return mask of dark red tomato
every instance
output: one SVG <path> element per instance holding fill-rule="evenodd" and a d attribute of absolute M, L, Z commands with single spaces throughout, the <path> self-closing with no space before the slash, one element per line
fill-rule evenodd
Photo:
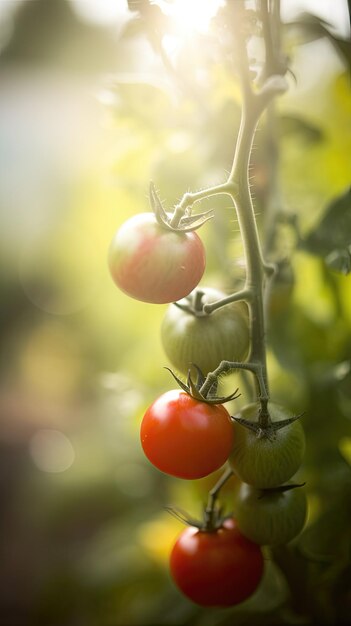
<path fill-rule="evenodd" d="M 178 390 L 171 390 L 159 397 L 147 410 L 142 421 L 140 434 L 142 446 L 145 454 L 152 464 L 165 473 L 184 479 L 196 479 L 204 477 L 221 467 L 227 460 L 231 452 L 233 441 L 233 427 L 227 410 L 221 405 L 211 405 L 195 400 L 185 392 Z"/>
<path fill-rule="evenodd" d="M 172 550 L 170 558 L 170 568 L 173 579 L 181 591 L 192 601 L 203 606 L 232 606 L 240 603 L 252 595 L 259 585 L 264 569 L 264 561 L 260 547 L 242 535 L 238 529 L 235 520 L 231 519 L 225 521 L 221 528 L 213 532 L 200 531 L 195 527 L 188 527 L 181 533 Z"/>
<path fill-rule="evenodd" d="M 182 298 L 189 294 L 199 282 L 205 270 L 205 251 L 201 240 L 195 232 L 174 232 L 166 229 L 159 225 L 153 213 L 141 213 L 127 220 L 116 233 L 111 243 L 109 254 L 109 266 L 112 277 L 118 287 L 128 295 L 139 300 L 151 303 L 170 303 Z"/>

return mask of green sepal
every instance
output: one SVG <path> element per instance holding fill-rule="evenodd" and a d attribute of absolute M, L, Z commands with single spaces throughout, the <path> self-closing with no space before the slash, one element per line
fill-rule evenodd
<path fill-rule="evenodd" d="M 258 438 L 267 438 L 273 440 L 275 437 L 277 431 L 291 424 L 301 418 L 305 414 L 303 413 L 300 414 L 287 419 L 274 422 L 270 420 L 268 425 L 264 429 L 259 423 L 259 421 L 255 422 L 234 416 L 231 416 L 231 419 L 238 423 L 242 426 L 256 433 Z"/>
<path fill-rule="evenodd" d="M 259 489 L 260 494 L 257 499 L 261 499 L 271 494 L 278 493 L 283 493 L 290 490 L 302 487 L 306 485 L 306 481 L 302 483 L 297 483 L 282 485 L 279 486 L 266 489 Z"/>
<path fill-rule="evenodd" d="M 193 398 L 198 401 L 204 402 L 208 404 L 223 404 L 239 397 L 238 388 L 231 394 L 227 396 L 218 396 L 216 395 L 218 383 L 217 379 L 212 385 L 205 397 L 201 392 L 201 388 L 206 379 L 200 369 L 194 364 L 191 365 L 197 370 L 197 379 L 195 383 L 191 376 L 191 369 L 188 370 L 187 383 L 184 383 L 169 367 L 165 366 L 165 367 L 171 374 L 183 391 L 184 391 Z"/>
<path fill-rule="evenodd" d="M 179 521 L 187 525 L 196 527 L 200 529 L 202 528 L 202 521 L 199 520 L 188 515 L 188 513 L 182 509 L 178 507 L 169 506 L 165 506 L 164 509 L 166 511 Z"/>
<path fill-rule="evenodd" d="M 277 431 L 286 426 L 287 426 L 301 418 L 304 414 L 305 413 L 302 413 L 285 420 L 281 420 L 276 422 L 273 422 L 271 425 L 274 431 Z"/>
<path fill-rule="evenodd" d="M 203 373 L 199 367 L 194 363 L 191 363 L 191 367 L 192 367 L 196 370 L 197 376 L 196 386 L 199 390 L 202 387 L 205 381 L 205 377 Z M 187 379 L 188 385 L 190 381 L 190 385 L 192 383 L 190 374 L 191 372 L 191 368 L 189 368 L 188 373 Z"/>
<path fill-rule="evenodd" d="M 206 222 L 214 217 L 214 213 L 212 209 L 202 213 L 194 215 L 187 214 L 182 216 L 177 226 L 171 225 L 172 215 L 166 212 L 156 190 L 152 180 L 149 186 L 149 198 L 150 204 L 159 225 L 168 230 L 181 233 L 190 232 L 196 230 Z"/>
<path fill-rule="evenodd" d="M 211 513 L 211 521 L 209 521 L 208 512 L 204 505 L 202 519 L 194 518 L 181 508 L 170 506 L 165 506 L 164 509 L 176 519 L 186 525 L 198 528 L 202 532 L 214 532 L 221 528 L 226 520 L 233 518 L 233 513 L 223 515 L 223 507 L 221 506 L 216 507 Z"/>

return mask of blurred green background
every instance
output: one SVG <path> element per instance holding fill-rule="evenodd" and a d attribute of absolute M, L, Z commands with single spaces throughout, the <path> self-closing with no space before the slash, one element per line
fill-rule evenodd
<path fill-rule="evenodd" d="M 262 242 L 268 256 L 283 267 L 269 302 L 268 346 L 272 398 L 299 413 L 303 412 L 308 451 L 299 478 L 306 481 L 311 513 L 304 533 L 290 546 L 266 553 L 266 575 L 257 594 L 233 610 L 203 610 L 189 603 L 174 587 L 168 574 L 168 552 L 182 526 L 162 509 L 171 503 L 198 515 L 216 476 L 190 483 L 163 476 L 144 459 L 139 442 L 139 424 L 144 411 L 157 395 L 173 386 L 158 333 L 166 307 L 135 302 L 117 290 L 109 276 L 106 261 L 108 246 L 115 230 L 129 216 L 148 209 L 147 188 L 152 179 L 169 209 L 188 191 L 221 182 L 230 168 L 240 115 L 240 95 L 232 52 L 231 2 L 187 3 L 163 3 L 163 12 L 145 2 L 118 0 L 2 0 L 0 7 L 0 242 L 1 278 L 0 487 L 2 507 L 0 589 L 1 625 L 118 626 L 269 624 L 348 624 L 351 620 L 350 560 L 351 458 L 351 247 L 351 113 L 349 21 L 347 2 L 283 2 L 285 46 L 291 60 L 290 88 L 259 126 L 251 162 L 252 186 Z M 202 205 L 216 208 L 215 220 L 201 229 L 209 260 L 202 284 L 232 290 L 243 278 L 242 252 L 234 210 L 223 196 Z M 240 386 L 241 397 L 232 410 L 250 401 L 250 389 L 234 377 L 225 384 Z M 237 482 L 232 478 L 223 495 L 230 511 Z M 252 39 L 252 56 L 260 57 L 260 42 Z M 279 183 L 272 191 L 272 168 L 277 167 Z"/>

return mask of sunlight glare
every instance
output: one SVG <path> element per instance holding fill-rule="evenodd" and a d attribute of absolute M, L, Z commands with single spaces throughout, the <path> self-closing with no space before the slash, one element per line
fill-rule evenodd
<path fill-rule="evenodd" d="M 103 26 L 108 26 L 120 22 L 125 22 L 128 18 L 128 7 L 127 2 L 123 3 L 119 3 L 114 0 L 70 0 L 73 9 L 80 19 L 86 22 Z"/>
<path fill-rule="evenodd" d="M 197 32 L 203 34 L 207 32 L 211 20 L 223 4 L 223 0 L 190 0 L 173 0 L 171 3 L 164 0 L 158 0 L 157 3 L 165 14 L 171 17 L 180 35 L 185 36 L 189 35 L 193 32 Z"/>

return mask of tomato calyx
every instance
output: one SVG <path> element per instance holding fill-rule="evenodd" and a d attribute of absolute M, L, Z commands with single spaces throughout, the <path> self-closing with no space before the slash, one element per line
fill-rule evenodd
<path fill-rule="evenodd" d="M 199 531 L 209 533 L 218 531 L 224 524 L 227 520 L 233 518 L 233 513 L 225 515 L 223 513 L 223 507 L 216 505 L 210 512 L 207 507 L 204 506 L 202 519 L 198 519 L 191 516 L 185 511 L 179 507 L 169 506 L 164 507 L 167 512 L 187 526 L 198 528 Z"/>
<path fill-rule="evenodd" d="M 231 513 L 224 515 L 224 508 L 219 504 L 218 499 L 220 491 L 226 482 L 230 479 L 234 472 L 231 467 L 228 467 L 211 490 L 209 491 L 207 503 L 203 508 L 203 512 L 202 519 L 200 520 L 190 517 L 185 511 L 177 507 L 166 507 L 167 511 L 179 520 L 186 524 L 197 528 L 202 532 L 215 532 L 224 526 L 225 522 L 230 519 L 233 519 L 233 513 Z"/>
<path fill-rule="evenodd" d="M 202 393 L 202 388 L 206 380 L 206 378 L 200 369 L 196 364 L 191 364 L 196 373 L 196 381 L 194 381 L 191 375 L 191 367 L 188 371 L 187 382 L 185 383 L 173 372 L 171 368 L 165 367 L 171 374 L 181 389 L 195 400 L 212 405 L 224 404 L 229 401 L 236 399 L 241 395 L 238 392 L 238 388 L 228 396 L 217 396 L 218 384 L 218 379 L 216 378 L 211 384 L 205 394 Z"/>
<path fill-rule="evenodd" d="M 194 231 L 201 227 L 206 222 L 214 217 L 214 211 L 210 210 L 194 215 L 191 214 L 191 207 L 187 207 L 180 217 L 177 224 L 174 223 L 173 214 L 166 212 L 155 188 L 153 182 L 150 182 L 149 191 L 149 198 L 151 207 L 158 223 L 161 227 L 173 232 L 184 233 Z"/>
<path fill-rule="evenodd" d="M 211 313 L 206 313 L 204 309 L 203 299 L 205 292 L 201 289 L 197 288 L 183 299 L 187 302 L 174 302 L 173 304 L 180 309 L 196 317 L 208 317 Z"/>
<path fill-rule="evenodd" d="M 272 441 L 276 438 L 277 431 L 287 426 L 300 419 L 305 414 L 303 413 L 299 414 L 283 420 L 272 421 L 265 401 L 260 408 L 258 413 L 258 417 L 256 422 L 234 416 L 230 416 L 232 420 L 238 423 L 242 426 L 254 432 L 259 439 L 266 438 Z"/>
<path fill-rule="evenodd" d="M 258 497 L 259 500 L 272 494 L 284 493 L 287 491 L 294 490 L 292 489 L 300 488 L 306 485 L 306 481 L 302 483 L 293 483 L 285 484 L 275 487 L 267 488 L 258 490 L 260 494 Z"/>

